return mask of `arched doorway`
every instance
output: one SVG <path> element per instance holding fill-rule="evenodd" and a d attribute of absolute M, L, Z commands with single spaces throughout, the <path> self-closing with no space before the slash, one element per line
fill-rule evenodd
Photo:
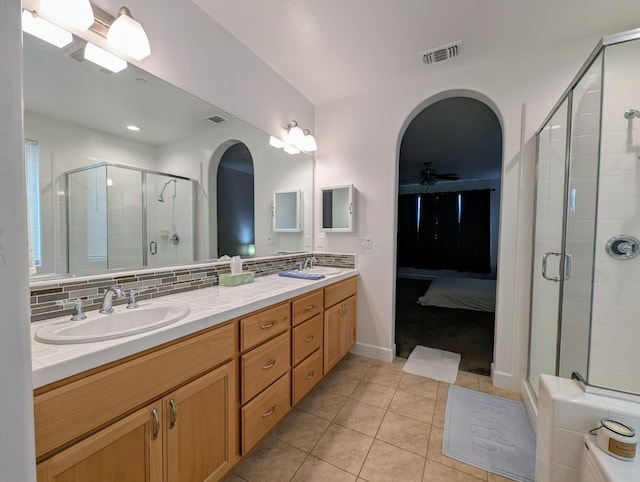
<path fill-rule="evenodd" d="M 250 151 L 244 143 L 236 143 L 227 149 L 221 157 L 217 171 L 216 185 L 217 233 L 217 256 L 253 256 L 255 248 L 254 175 L 253 160 Z"/>
<path fill-rule="evenodd" d="M 502 131 L 500 121 L 492 108 L 476 96 L 456 94 L 442 94 L 421 106 L 408 124 L 400 144 L 397 224 L 395 338 L 397 356 L 407 357 L 417 345 L 458 353 L 461 357 L 460 369 L 489 376 L 493 353 L 495 314 L 495 289 L 499 220 L 500 181 L 502 161 Z"/>

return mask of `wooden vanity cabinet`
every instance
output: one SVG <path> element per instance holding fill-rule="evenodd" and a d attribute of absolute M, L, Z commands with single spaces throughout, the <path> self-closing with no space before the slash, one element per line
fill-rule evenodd
<path fill-rule="evenodd" d="M 356 342 L 357 319 L 357 278 L 353 277 L 325 288 L 324 335 L 324 370 L 325 374 L 332 368 L 349 352 Z"/>

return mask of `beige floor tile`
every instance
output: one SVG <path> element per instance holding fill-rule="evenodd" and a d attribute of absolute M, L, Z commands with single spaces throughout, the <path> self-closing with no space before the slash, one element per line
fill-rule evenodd
<path fill-rule="evenodd" d="M 388 387 L 363 380 L 354 391 L 350 397 L 350 398 L 385 409 L 389 406 L 395 392 L 395 388 Z"/>
<path fill-rule="evenodd" d="M 375 440 L 368 455 L 361 472 L 360 476 L 366 480 L 371 482 L 384 481 L 399 481 L 406 482 L 422 480 L 425 459 L 411 452 L 407 451 L 386 443 L 379 440 Z"/>
<path fill-rule="evenodd" d="M 385 416 L 376 437 L 378 439 L 426 458 L 429 439 L 429 435 L 431 426 L 426 423 L 388 411 Z"/>
<path fill-rule="evenodd" d="M 455 384 L 455 385 L 470 389 L 479 391 L 479 375 L 469 372 L 459 371 Z"/>
<path fill-rule="evenodd" d="M 430 398 L 434 400 L 437 398 L 438 386 L 439 382 L 436 380 L 411 374 L 404 373 L 398 388 L 401 390 L 417 394 L 427 398 Z"/>
<path fill-rule="evenodd" d="M 335 418 L 333 422 L 372 437 L 376 435 L 385 415 L 385 410 L 366 403 L 360 402 L 356 400 L 348 400 Z"/>
<path fill-rule="evenodd" d="M 432 425 L 437 427 L 444 428 L 447 402 L 447 400 L 437 400 L 435 403 L 435 407 L 433 416 Z"/>
<path fill-rule="evenodd" d="M 320 391 L 324 391 L 346 397 L 350 396 L 360 382 L 360 379 L 352 377 L 346 374 L 337 373 L 333 371 L 331 371 L 320 381 L 315 390 Z"/>
<path fill-rule="evenodd" d="M 432 426 L 431 430 L 428 450 L 427 455 L 427 459 L 434 461 L 451 468 L 459 470 L 482 480 L 487 481 L 487 472 L 478 468 L 468 465 L 451 458 L 447 457 L 442 453 L 443 441 L 443 429 L 438 427 Z"/>
<path fill-rule="evenodd" d="M 382 367 L 387 369 L 401 372 L 404 366 L 407 361 L 405 358 L 395 357 L 393 362 L 387 362 L 380 360 L 375 360 L 374 366 Z"/>
<path fill-rule="evenodd" d="M 369 369 L 364 378 L 364 380 L 369 381 L 393 388 L 397 388 L 403 375 L 403 372 L 395 370 L 391 370 L 384 367 L 376 366 L 374 365 Z"/>
<path fill-rule="evenodd" d="M 364 364 L 360 362 L 350 362 L 347 360 L 339 363 L 332 371 L 338 374 L 346 375 L 356 379 L 361 380 L 365 376 L 371 365 Z"/>
<path fill-rule="evenodd" d="M 295 409 L 285 417 L 270 435 L 308 453 L 310 452 L 324 433 L 329 425 L 330 421 L 300 410 Z"/>
<path fill-rule="evenodd" d="M 309 456 L 302 465 L 292 480 L 292 482 L 351 482 L 356 482 L 356 476 L 313 456 Z"/>
<path fill-rule="evenodd" d="M 523 401 L 522 396 L 520 393 L 509 390 L 503 389 L 493 386 L 490 377 L 479 376 L 479 390 L 484 393 L 516 401 Z"/>
<path fill-rule="evenodd" d="M 375 359 L 368 357 L 351 353 L 348 353 L 341 362 L 345 362 L 360 363 L 364 364 L 368 366 L 372 366 L 376 361 Z"/>
<path fill-rule="evenodd" d="M 427 459 L 424 470 L 423 482 L 477 482 L 481 480 L 468 474 L 435 462 Z"/>
<path fill-rule="evenodd" d="M 332 423 L 311 453 L 313 455 L 329 463 L 345 470 L 355 475 L 357 475 L 361 469 L 373 441 L 373 438 L 339 425 Z"/>
<path fill-rule="evenodd" d="M 296 406 L 298 409 L 328 420 L 333 420 L 342 407 L 348 399 L 339 395 L 318 390 L 314 390 Z"/>
<path fill-rule="evenodd" d="M 258 445 L 238 467 L 234 470 L 235 474 L 241 477 L 248 482 L 265 482 L 269 481 L 280 482 L 284 480 L 290 480 L 302 464 L 308 455 L 298 449 L 276 439 L 271 437 L 268 437 Z"/>
<path fill-rule="evenodd" d="M 414 393 L 406 392 L 402 390 L 396 390 L 393 398 L 389 406 L 389 410 L 394 412 L 428 424 L 432 423 L 434 412 L 434 408 L 436 401 L 433 399 L 424 397 Z"/>
<path fill-rule="evenodd" d="M 445 382 L 439 382 L 438 386 L 437 399 L 438 400 L 444 400 L 446 401 L 448 397 L 448 393 L 450 386 L 450 384 Z"/>

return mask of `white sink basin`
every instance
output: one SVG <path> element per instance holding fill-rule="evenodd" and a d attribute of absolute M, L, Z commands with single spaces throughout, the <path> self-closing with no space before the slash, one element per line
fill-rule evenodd
<path fill-rule="evenodd" d="M 110 314 L 100 314 L 96 312 L 88 313 L 87 318 L 80 321 L 68 321 L 53 323 L 42 327 L 36 331 L 34 337 L 37 341 L 50 344 L 70 344 L 92 342 L 129 336 L 151 330 L 174 323 L 187 316 L 190 310 L 187 305 L 179 304 L 155 304 L 127 310 L 123 305 L 117 312 Z"/>
<path fill-rule="evenodd" d="M 341 268 L 329 267 L 325 267 L 319 266 L 321 267 L 317 267 L 304 270 L 303 273 L 314 274 L 319 274 L 327 276 L 335 275 L 340 273 L 344 270 Z"/>

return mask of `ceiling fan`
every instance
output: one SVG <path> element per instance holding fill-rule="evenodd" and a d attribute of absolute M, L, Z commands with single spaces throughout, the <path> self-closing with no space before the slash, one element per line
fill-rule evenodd
<path fill-rule="evenodd" d="M 420 184 L 422 185 L 431 186 L 435 184 L 440 180 L 447 180 L 454 181 L 459 179 L 459 175 L 452 173 L 447 173 L 439 174 L 436 170 L 431 167 L 432 162 L 425 162 L 425 168 L 420 171 L 420 177 L 421 175 Z"/>

